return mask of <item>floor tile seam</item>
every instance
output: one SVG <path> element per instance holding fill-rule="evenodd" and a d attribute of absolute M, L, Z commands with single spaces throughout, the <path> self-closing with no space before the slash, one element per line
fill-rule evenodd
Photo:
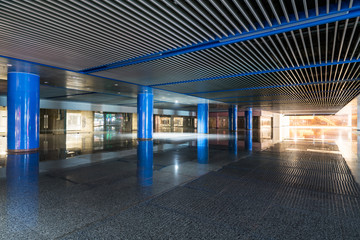
<path fill-rule="evenodd" d="M 55 168 L 44 171 L 40 173 L 41 175 L 44 174 L 44 175 L 49 174 L 56 174 L 56 172 L 62 173 L 65 172 L 72 171 L 76 170 L 80 168 L 86 168 L 95 166 L 105 164 L 111 162 L 115 162 L 118 160 L 116 159 L 111 159 L 113 160 L 109 160 L 97 162 L 93 162 L 79 165 L 66 168 Z M 129 164 L 134 165 L 136 165 L 136 163 L 133 163 L 129 162 Z"/>
<path fill-rule="evenodd" d="M 65 158 L 53 160 L 53 161 L 70 160 L 76 160 L 76 158 L 87 159 L 91 158 L 92 157 L 99 157 L 95 155 L 117 154 L 127 151 L 131 151 L 131 153 L 125 155 L 120 157 L 127 157 L 136 154 L 136 147 L 132 147 L 134 148 L 130 148 L 116 151 L 106 151 L 94 152 L 85 154 L 81 154 L 76 156 Z M 103 159 L 98 160 L 98 162 L 106 161 L 110 160 L 115 159 L 115 157 L 111 157 L 111 158 L 104 156 Z M 44 161 L 42 162 L 46 162 L 48 161 Z"/>
<path fill-rule="evenodd" d="M 181 173 L 177 173 L 177 175 L 183 176 L 187 177 L 194 178 L 194 175 L 192 175 Z M 206 172 L 203 174 L 195 176 L 195 178 L 199 178 L 207 174 L 212 171 L 214 170 L 212 170 L 207 172 Z M 168 171 L 162 171 L 162 173 L 172 173 L 174 172 L 170 170 Z M 159 170 L 155 170 L 154 172 L 156 171 L 160 172 Z"/>

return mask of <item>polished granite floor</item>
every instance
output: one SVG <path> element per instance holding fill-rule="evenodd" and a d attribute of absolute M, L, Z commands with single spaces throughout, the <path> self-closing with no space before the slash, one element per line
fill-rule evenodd
<path fill-rule="evenodd" d="M 156 135 L 154 142 L 136 143 L 136 148 L 80 155 L 63 159 L 38 162 L 41 154 L 8 156 L 0 178 L 0 239 L 360 239 L 360 188 L 357 180 L 359 165 L 357 154 L 357 134 L 351 132 L 332 139 L 301 138 L 279 140 L 249 137 L 242 133 L 236 136 L 225 134 L 212 134 L 206 137 L 190 133 L 176 134 L 169 133 Z"/>

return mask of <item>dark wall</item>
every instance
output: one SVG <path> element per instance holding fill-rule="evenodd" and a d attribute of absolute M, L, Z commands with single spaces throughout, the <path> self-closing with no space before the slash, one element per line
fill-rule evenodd
<path fill-rule="evenodd" d="M 66 110 L 46 109 L 40 109 L 40 133 L 42 133 L 63 134 L 65 132 L 65 128 Z"/>

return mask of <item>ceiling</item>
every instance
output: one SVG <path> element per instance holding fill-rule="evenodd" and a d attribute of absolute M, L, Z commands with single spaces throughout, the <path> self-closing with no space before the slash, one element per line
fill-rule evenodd
<path fill-rule="evenodd" d="M 0 1 L 0 78 L 5 75 L 6 67 L 27 64 L 38 69 L 41 79 L 41 98 L 47 99 L 136 106 L 136 94 L 139 86 L 149 86 L 154 88 L 155 108 L 175 108 L 193 110 L 200 99 L 209 99 L 212 108 L 225 108 L 229 104 L 236 104 L 241 108 L 252 107 L 282 113 L 335 113 L 360 93 L 359 71 L 360 65 L 360 33 L 359 29 L 360 1 L 320 0 L 206 0 L 118 1 L 107 0 L 99 1 L 84 0 L 80 1 Z M 0 81 L 0 94 L 6 94 L 6 81 Z"/>

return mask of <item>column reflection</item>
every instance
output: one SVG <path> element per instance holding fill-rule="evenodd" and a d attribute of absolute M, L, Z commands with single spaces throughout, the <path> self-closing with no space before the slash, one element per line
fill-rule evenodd
<path fill-rule="evenodd" d="M 245 133 L 245 150 L 248 151 L 252 151 L 253 144 L 252 139 L 253 138 L 252 134 L 253 134 L 252 130 L 246 130 Z"/>
<path fill-rule="evenodd" d="M 197 153 L 198 163 L 201 164 L 207 164 L 209 159 L 209 145 L 207 136 L 198 136 L 197 141 Z"/>
<path fill-rule="evenodd" d="M 39 191 L 38 187 L 39 169 L 39 152 L 36 153 L 12 155 L 8 155 L 7 160 L 6 172 L 7 184 L 7 202 L 6 207 L 8 218 L 12 224 L 17 223 L 20 225 L 34 226 L 37 224 L 39 203 L 38 198 Z"/>
<path fill-rule="evenodd" d="M 237 132 L 233 132 L 229 134 L 229 138 L 228 143 L 230 153 L 231 153 L 235 156 L 237 156 L 238 150 L 238 134 Z"/>
<path fill-rule="evenodd" d="M 138 159 L 137 166 L 137 173 L 139 184 L 142 186 L 151 186 L 153 183 L 153 142 L 152 140 L 150 141 L 140 141 L 138 142 L 137 155 Z"/>

